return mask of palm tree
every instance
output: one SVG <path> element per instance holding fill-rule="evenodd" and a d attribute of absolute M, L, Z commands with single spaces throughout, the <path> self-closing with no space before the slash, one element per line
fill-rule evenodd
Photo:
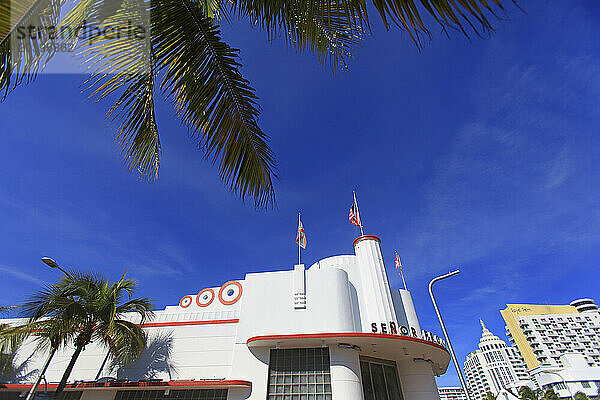
<path fill-rule="evenodd" d="M 12 328 L 12 332 L 32 334 L 43 344 L 49 345 L 51 353 L 41 374 L 43 374 L 52 356 L 59 348 L 72 344 L 75 349 L 55 393 L 56 397 L 60 396 L 80 354 L 88 344 L 94 342 L 106 347 L 112 357 L 126 364 L 134 360 L 141 352 L 145 345 L 145 335 L 140 325 L 131 321 L 132 314 L 137 314 L 141 323 L 153 316 L 152 305 L 148 298 L 132 298 L 137 282 L 125 278 L 125 274 L 116 282 L 112 283 L 101 276 L 89 273 L 69 272 L 57 283 L 48 286 L 34 294 L 30 300 L 20 306 L 29 321 L 24 325 Z"/>
<path fill-rule="evenodd" d="M 544 395 L 543 400 L 558 400 L 560 399 L 558 395 L 557 395 L 551 387 L 544 392 Z"/>
<path fill-rule="evenodd" d="M 496 400 L 497 396 L 492 394 L 489 390 L 486 394 L 486 400 Z"/>
<path fill-rule="evenodd" d="M 538 400 L 538 396 L 534 390 L 527 386 L 524 386 L 520 388 L 518 392 L 521 400 Z"/>
<path fill-rule="evenodd" d="M 219 166 L 219 174 L 224 183 L 242 198 L 252 197 L 258 207 L 270 204 L 274 200 L 273 180 L 276 176 L 274 158 L 268 144 L 269 137 L 258 126 L 259 108 L 255 91 L 242 75 L 238 52 L 222 39 L 218 24 L 234 17 L 244 19 L 266 32 L 269 40 L 282 35 L 287 44 L 298 51 L 309 51 L 316 54 L 321 64 L 328 64 L 334 73 L 347 70 L 356 47 L 363 39 L 370 25 L 367 2 L 363 0 L 152 0 L 77 0 L 75 7 L 61 20 L 61 11 L 65 0 L 8 0 L 0 3 L 0 88 L 5 95 L 22 83 L 30 82 L 60 47 L 82 52 L 93 72 L 89 81 L 90 97 L 111 102 L 108 119 L 117 124 L 115 138 L 127 167 L 151 181 L 158 177 L 161 149 L 154 97 L 160 94 L 172 103 L 175 115 L 197 140 L 206 157 Z M 372 0 L 385 28 L 395 25 L 406 31 L 418 48 L 430 34 L 431 25 L 440 27 L 442 31 L 457 30 L 468 36 L 472 33 L 481 36 L 494 31 L 490 20 L 504 10 L 503 4 L 517 0 Z M 88 35 L 92 30 L 103 33 L 98 36 Z M 141 26 L 132 26 L 131 21 L 141 21 Z M 29 26 L 40 28 L 31 33 Z"/>

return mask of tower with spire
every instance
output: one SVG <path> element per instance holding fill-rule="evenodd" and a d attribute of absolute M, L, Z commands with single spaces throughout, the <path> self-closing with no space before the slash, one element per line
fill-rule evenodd
<path fill-rule="evenodd" d="M 483 400 L 487 398 L 487 392 L 496 395 L 505 388 L 516 393 L 521 386 L 534 386 L 524 365 L 516 350 L 512 347 L 508 347 L 504 341 L 490 331 L 480 318 L 482 333 L 477 349 L 468 354 L 467 359 L 464 364 L 464 370 L 469 387 L 472 393 L 472 397 L 477 400 Z"/>

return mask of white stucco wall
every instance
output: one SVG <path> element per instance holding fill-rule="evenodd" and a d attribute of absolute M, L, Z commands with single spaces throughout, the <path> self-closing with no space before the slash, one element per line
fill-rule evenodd
<path fill-rule="evenodd" d="M 242 295 L 232 304 L 223 304 L 218 297 L 220 287 L 213 287 L 214 298 L 210 304 L 203 307 L 196 302 L 196 293 L 182 296 L 191 298 L 157 312 L 153 321 L 145 327 L 150 339 L 149 348 L 138 362 L 120 370 L 111 370 L 109 362 L 101 369 L 106 353 L 104 349 L 92 344 L 87 347 L 77 362 L 70 381 L 82 380 L 91 381 L 99 377 L 111 377 L 133 381 L 144 379 L 160 379 L 166 381 L 220 379 L 252 381 L 252 388 L 229 388 L 229 399 L 266 400 L 270 349 L 276 344 L 249 348 L 247 340 L 262 335 L 317 334 L 354 333 L 371 334 L 371 323 L 395 323 L 415 327 L 420 334 L 418 319 L 408 291 L 392 291 L 389 286 L 379 240 L 373 237 L 367 237 L 355 243 L 355 254 L 331 257 L 321 260 L 304 270 L 304 266 L 291 267 L 283 271 L 248 274 L 234 286 L 236 291 L 229 300 L 236 297 L 240 286 Z M 415 360 L 415 355 L 394 348 L 391 352 L 379 351 L 377 357 L 396 362 L 405 400 L 425 400 L 438 399 L 431 363 Z M 363 400 L 360 367 L 361 349 L 348 349 L 329 343 L 333 400 Z M 73 350 L 66 349 L 57 353 L 46 375 L 49 382 L 58 382 Z M 86 390 L 83 400 L 113 399 L 116 390 Z M 35 351 L 31 343 L 22 348 L 23 358 Z M 295 347 L 326 345 L 314 341 L 306 345 L 295 341 Z M 34 361 L 33 368 L 39 368 L 44 360 L 43 355 Z M 416 358 L 427 359 L 427 345 Z M 361 344 L 364 348 L 372 348 L 366 337 Z"/>

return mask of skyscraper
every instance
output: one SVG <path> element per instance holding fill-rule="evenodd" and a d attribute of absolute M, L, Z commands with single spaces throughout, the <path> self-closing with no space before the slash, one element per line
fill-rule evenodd
<path fill-rule="evenodd" d="M 518 350 L 518 355 L 526 364 L 530 375 L 541 389 L 553 388 L 560 397 L 569 397 L 579 391 L 594 396 L 598 394 L 600 387 L 600 313 L 597 306 L 592 299 L 578 299 L 567 305 L 545 305 L 509 304 L 501 313 L 506 323 L 507 336 Z"/>
<path fill-rule="evenodd" d="M 475 350 L 468 354 L 467 359 L 464 364 L 464 370 L 473 399 L 481 400 L 486 398 L 486 393 L 490 392 L 495 395 L 505 388 L 517 391 L 519 387 L 527 385 L 533 386 L 525 367 L 514 347 L 507 347 L 506 343 L 498 337 L 494 335 L 487 329 L 481 320 L 482 336 L 477 350 Z"/>
<path fill-rule="evenodd" d="M 441 400 L 467 400 L 467 398 L 462 387 L 438 387 L 438 392 Z"/>
<path fill-rule="evenodd" d="M 507 308 L 500 311 L 506 323 L 508 338 L 518 349 L 529 370 L 540 366 L 563 367 L 559 357 L 563 354 L 576 353 L 583 354 L 590 367 L 600 366 L 600 315 L 598 308 L 591 299 L 574 300 L 570 305 L 547 305 L 507 304 Z"/>

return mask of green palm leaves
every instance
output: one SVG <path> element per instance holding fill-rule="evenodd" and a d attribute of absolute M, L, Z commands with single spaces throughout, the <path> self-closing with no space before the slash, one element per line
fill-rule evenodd
<path fill-rule="evenodd" d="M 9 91 L 22 83 L 27 83 L 34 79 L 38 72 L 52 56 L 55 50 L 51 44 L 55 31 L 50 27 L 55 27 L 58 22 L 60 10 L 64 0 L 2 0 L 0 6 L 0 89 L 3 93 L 1 98 L 5 98 Z"/>
<path fill-rule="evenodd" d="M 69 272 L 57 283 L 50 285 L 38 291 L 26 302 L 19 307 L 28 319 L 28 323 L 20 326 L 14 326 L 2 331 L 2 336 L 9 337 L 17 335 L 33 335 L 41 345 L 50 348 L 50 354 L 65 346 L 73 344 L 75 351 L 59 385 L 57 393 L 62 392 L 78 357 L 88 344 L 93 342 L 105 346 L 115 362 L 126 364 L 134 360 L 145 347 L 146 337 L 140 325 L 153 315 L 151 301 L 146 298 L 132 298 L 136 285 L 134 281 L 122 277 L 117 281 L 112 283 L 100 276 L 94 274 L 75 272 Z M 134 323 L 131 319 L 136 315 L 140 323 Z"/>
<path fill-rule="evenodd" d="M 313 53 L 334 72 L 345 71 L 364 35 L 363 27 L 370 26 L 367 3 L 363 0 L 77 0 L 74 8 L 56 25 L 63 0 L 12 0 L 0 4 L 0 89 L 6 92 L 21 83 L 31 80 L 47 60 L 54 55 L 57 47 L 45 45 L 55 43 L 75 49 L 92 71 L 88 86 L 92 98 L 110 103 L 108 119 L 116 125 L 115 141 L 128 168 L 147 180 L 158 178 L 161 153 L 161 145 L 156 107 L 157 95 L 172 103 L 174 113 L 193 136 L 208 159 L 218 167 L 220 179 L 243 199 L 250 197 L 261 208 L 274 202 L 275 159 L 268 145 L 269 137 L 258 125 L 260 109 L 255 91 L 240 71 L 239 52 L 223 41 L 217 22 L 234 16 L 245 19 L 266 32 L 269 39 L 282 35 L 289 45 L 299 51 L 307 50 Z M 468 35 L 469 30 L 479 34 L 493 30 L 489 18 L 502 9 L 501 0 L 372 0 L 386 28 L 395 24 L 408 32 L 415 43 L 420 47 L 422 37 L 430 35 L 428 25 L 437 24 L 444 30 L 457 29 Z M 48 34 L 15 41 L 24 23 L 43 28 Z M 89 35 L 91 31 L 101 34 Z"/>
<path fill-rule="evenodd" d="M 254 91 L 239 71 L 238 51 L 227 45 L 220 37 L 220 32 L 211 19 L 203 15 L 196 3 L 186 0 L 157 0 L 152 3 L 151 16 L 156 65 L 162 73 L 161 89 L 173 105 L 179 118 L 197 137 L 207 156 L 214 163 L 219 161 L 219 174 L 233 191 L 240 194 L 243 199 L 247 194 L 255 199 L 259 205 L 265 205 L 273 199 L 274 159 L 267 144 L 268 136 L 259 129 L 257 121 L 259 112 Z"/>

